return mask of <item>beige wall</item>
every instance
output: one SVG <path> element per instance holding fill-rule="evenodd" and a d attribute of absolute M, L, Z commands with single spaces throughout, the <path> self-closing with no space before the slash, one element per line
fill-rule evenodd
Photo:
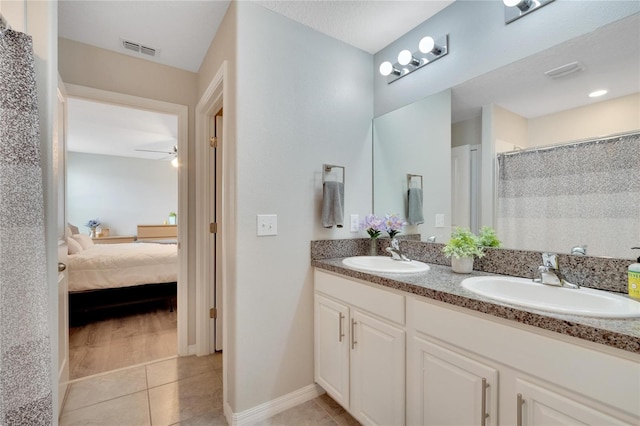
<path fill-rule="evenodd" d="M 189 305 L 188 343 L 192 345 L 195 341 L 195 249 L 195 196 L 194 115 L 196 100 L 197 74 L 110 51 L 67 39 L 58 38 L 58 67 L 61 78 L 66 83 L 104 90 L 184 105 L 188 106 L 188 149 L 189 155 L 188 188 L 189 217 L 188 246 L 189 268 L 188 266 Z"/>
<path fill-rule="evenodd" d="M 529 120 L 528 127 L 528 142 L 530 147 L 539 146 L 586 139 L 631 131 L 640 130 L 640 93 L 634 94 L 596 103 L 589 105 L 539 117 Z"/>
<path fill-rule="evenodd" d="M 528 146 L 527 135 L 528 123 L 527 119 L 510 111 L 495 105 L 493 110 L 494 124 L 495 152 L 502 152 L 514 150 L 514 145 L 520 148 L 525 148 Z"/>
<path fill-rule="evenodd" d="M 479 115 L 473 118 L 454 123 L 452 124 L 451 135 L 451 147 L 457 147 L 467 145 L 480 145 L 482 141 L 482 117 Z"/>

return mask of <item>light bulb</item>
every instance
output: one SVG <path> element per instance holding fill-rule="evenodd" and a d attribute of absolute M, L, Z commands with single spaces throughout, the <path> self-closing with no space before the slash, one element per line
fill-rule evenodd
<path fill-rule="evenodd" d="M 601 90 L 597 90 L 593 92 L 591 92 L 588 96 L 592 98 L 599 97 L 605 95 L 607 92 L 607 90 L 603 90 L 605 89 Z"/>
<path fill-rule="evenodd" d="M 503 0 L 503 3 L 508 7 L 513 7 L 518 5 L 521 1 L 522 0 Z"/>
<path fill-rule="evenodd" d="M 178 161 L 177 157 L 175 157 L 171 160 L 171 164 L 172 166 L 177 168 L 178 166 Z"/>
<path fill-rule="evenodd" d="M 411 62 L 412 58 L 412 53 L 408 50 L 402 50 L 398 55 L 398 63 L 402 65 L 407 65 Z"/>
<path fill-rule="evenodd" d="M 385 61 L 380 65 L 379 70 L 380 74 L 384 76 L 387 76 L 391 74 L 393 70 L 393 66 L 392 65 L 389 61 Z"/>
<path fill-rule="evenodd" d="M 428 36 L 423 38 L 422 38 L 419 43 L 419 50 L 423 53 L 429 53 L 433 51 L 435 47 L 435 42 L 433 38 Z"/>

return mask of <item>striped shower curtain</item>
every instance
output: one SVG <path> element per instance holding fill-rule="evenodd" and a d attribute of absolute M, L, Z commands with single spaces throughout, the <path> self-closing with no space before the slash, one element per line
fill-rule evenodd
<path fill-rule="evenodd" d="M 51 345 L 50 338 L 48 289 L 47 285 L 43 189 L 40 150 L 36 85 L 31 36 L 11 30 L 0 31 L 0 425 L 44 425 L 53 423 Z"/>
<path fill-rule="evenodd" d="M 548 148 L 542 148 L 498 155 L 497 210 L 496 230 L 505 247 L 568 253 L 573 246 L 587 245 L 587 255 L 616 257 L 628 259 L 635 258 L 631 247 L 640 245 L 640 132 L 618 137 L 569 144 Z"/>

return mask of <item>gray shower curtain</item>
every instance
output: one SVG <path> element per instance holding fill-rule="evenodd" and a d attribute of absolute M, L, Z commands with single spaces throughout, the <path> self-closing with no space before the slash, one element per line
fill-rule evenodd
<path fill-rule="evenodd" d="M 512 153 L 498 155 L 497 213 L 496 230 L 505 247 L 515 247 L 523 249 L 569 252 L 573 246 L 587 244 L 589 255 L 625 258 L 635 258 L 632 248 L 640 243 L 640 132 L 619 137 L 595 140 L 547 148 L 533 149 Z"/>
<path fill-rule="evenodd" d="M 44 425 L 53 423 L 51 348 L 49 318 L 49 293 L 47 283 L 43 191 L 38 120 L 37 93 L 31 36 L 8 29 L 0 32 L 0 425 Z"/>

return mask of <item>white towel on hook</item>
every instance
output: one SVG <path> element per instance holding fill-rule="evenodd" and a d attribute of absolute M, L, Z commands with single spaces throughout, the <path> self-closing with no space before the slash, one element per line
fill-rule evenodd
<path fill-rule="evenodd" d="M 343 228 L 344 216 L 344 185 L 342 182 L 332 181 L 325 181 L 323 184 L 322 219 L 322 226 L 326 228 L 331 228 L 334 224 L 339 228 Z"/>
<path fill-rule="evenodd" d="M 423 190 L 420 188 L 408 188 L 408 205 L 407 222 L 411 225 L 415 225 L 424 223 L 423 212 Z"/>

